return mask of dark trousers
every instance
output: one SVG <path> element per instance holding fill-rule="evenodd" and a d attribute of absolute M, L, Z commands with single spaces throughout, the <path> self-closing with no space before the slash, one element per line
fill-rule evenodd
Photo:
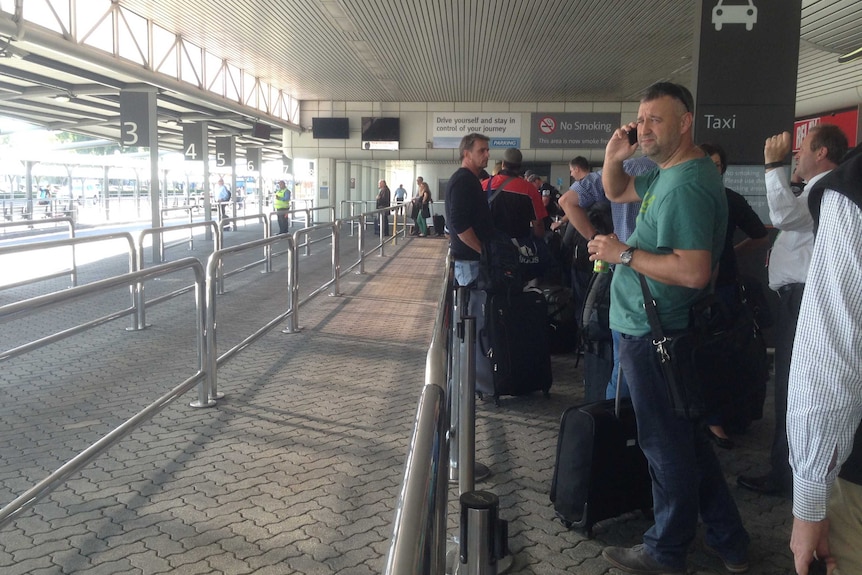
<path fill-rule="evenodd" d="M 690 545 L 697 533 L 699 515 L 705 525 L 704 541 L 731 562 L 740 562 L 746 559 L 749 539 L 717 458 L 701 422 L 685 420 L 674 415 L 669 403 L 666 384 L 651 335 L 636 337 L 620 334 L 620 365 L 626 375 L 637 420 L 638 440 L 649 464 L 653 492 L 655 524 L 644 533 L 643 542 L 649 555 L 667 566 L 683 568 Z"/>
<path fill-rule="evenodd" d="M 277 220 L 280 234 L 285 234 L 289 233 L 290 218 L 289 209 L 277 209 L 276 212 Z"/>
<path fill-rule="evenodd" d="M 771 466 L 770 477 L 781 486 L 789 488 L 792 482 L 792 474 L 788 459 L 789 453 L 786 425 L 790 365 L 798 319 L 805 283 L 786 284 L 779 289 L 779 304 L 775 334 L 774 378 L 775 400 L 775 428 L 770 457 Z"/>
<path fill-rule="evenodd" d="M 384 236 L 389 236 L 389 222 L 388 213 L 382 214 L 384 228 L 383 233 Z M 379 235 L 380 231 L 380 215 L 376 215 L 374 219 L 374 233 Z"/>

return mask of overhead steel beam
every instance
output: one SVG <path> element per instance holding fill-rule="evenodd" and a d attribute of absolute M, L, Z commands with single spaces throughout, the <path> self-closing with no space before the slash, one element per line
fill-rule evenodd
<path fill-rule="evenodd" d="M 203 89 L 195 87 L 188 83 L 146 69 L 96 49 L 81 45 L 66 39 L 55 33 L 19 22 L 15 22 L 13 18 L 6 14 L 0 14 L 0 33 L 9 36 L 17 42 L 19 38 L 25 42 L 57 52 L 69 57 L 126 75 L 146 84 L 185 95 L 200 100 L 206 104 L 234 112 L 250 118 L 258 118 L 279 127 L 301 133 L 301 126 L 284 120 L 257 109 L 248 107 Z"/>

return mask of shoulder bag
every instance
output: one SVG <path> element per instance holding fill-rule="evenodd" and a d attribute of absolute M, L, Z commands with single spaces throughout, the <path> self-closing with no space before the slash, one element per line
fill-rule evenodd
<path fill-rule="evenodd" d="M 689 328 L 679 333 L 668 334 L 664 332 L 660 323 L 655 302 L 643 275 L 638 273 L 644 297 L 644 305 L 651 330 L 654 345 L 667 386 L 667 395 L 674 414 L 686 420 L 698 420 L 709 414 L 718 413 L 736 391 L 733 386 L 745 375 L 758 371 L 751 361 L 752 346 L 763 342 L 758 337 L 757 328 L 750 313 L 733 314 L 711 294 L 694 303 L 690 310 Z"/>

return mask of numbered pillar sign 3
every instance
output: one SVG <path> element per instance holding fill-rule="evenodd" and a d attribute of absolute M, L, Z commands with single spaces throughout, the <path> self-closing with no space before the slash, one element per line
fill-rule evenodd
<path fill-rule="evenodd" d="M 149 147 L 151 138 L 150 129 L 151 118 L 156 117 L 156 93 L 151 91 L 135 91 L 121 90 L 120 95 L 121 145 L 125 147 Z"/>
<path fill-rule="evenodd" d="M 233 167 L 234 163 L 235 147 L 235 136 L 220 136 L 215 138 L 216 150 L 216 168 L 226 168 Z"/>

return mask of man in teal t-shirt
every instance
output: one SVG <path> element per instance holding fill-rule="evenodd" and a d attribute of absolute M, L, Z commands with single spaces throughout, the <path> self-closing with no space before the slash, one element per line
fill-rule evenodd
<path fill-rule="evenodd" d="M 607 143 L 602 183 L 609 200 L 622 203 L 643 200 L 633 233 L 624 244 L 614 235 L 596 236 L 587 244 L 592 258 L 617 264 L 612 282 L 610 318 L 611 328 L 620 332 L 620 365 L 626 375 L 638 425 L 638 440 L 651 468 L 655 523 L 644 533 L 642 546 L 605 548 L 602 555 L 614 566 L 629 573 L 685 573 L 688 548 L 697 535 L 699 516 L 706 525 L 704 544 L 720 557 L 728 570 L 738 574 L 748 570 L 748 536 L 702 422 L 677 418 L 670 407 L 667 389 L 645 311 L 638 273 L 646 277 L 664 330 L 669 331 L 687 328 L 690 305 L 707 291 L 723 246 L 727 217 L 727 206 L 722 181 L 713 164 L 692 141 L 693 101 L 688 89 L 672 83 L 658 83 L 648 88 L 640 104 L 637 121 L 618 129 Z M 625 174 L 622 163 L 639 148 L 660 167 L 636 179 Z M 637 129 L 637 142 L 630 145 L 628 132 Z"/>
<path fill-rule="evenodd" d="M 643 200 L 634 231 L 627 241 L 627 245 L 658 254 L 671 254 L 674 249 L 710 251 L 710 269 L 715 268 L 722 250 L 726 228 L 727 206 L 721 178 L 708 158 L 704 157 L 650 173 L 635 179 L 635 190 Z M 642 289 L 636 272 L 630 266 L 617 266 L 612 286 L 611 327 L 623 333 L 640 336 L 650 333 L 650 328 L 643 305 Z M 667 284 L 647 276 L 647 283 L 655 300 L 667 304 L 658 308 L 660 323 L 665 330 L 678 330 L 688 327 L 690 305 L 705 293 L 703 289 Z"/>

